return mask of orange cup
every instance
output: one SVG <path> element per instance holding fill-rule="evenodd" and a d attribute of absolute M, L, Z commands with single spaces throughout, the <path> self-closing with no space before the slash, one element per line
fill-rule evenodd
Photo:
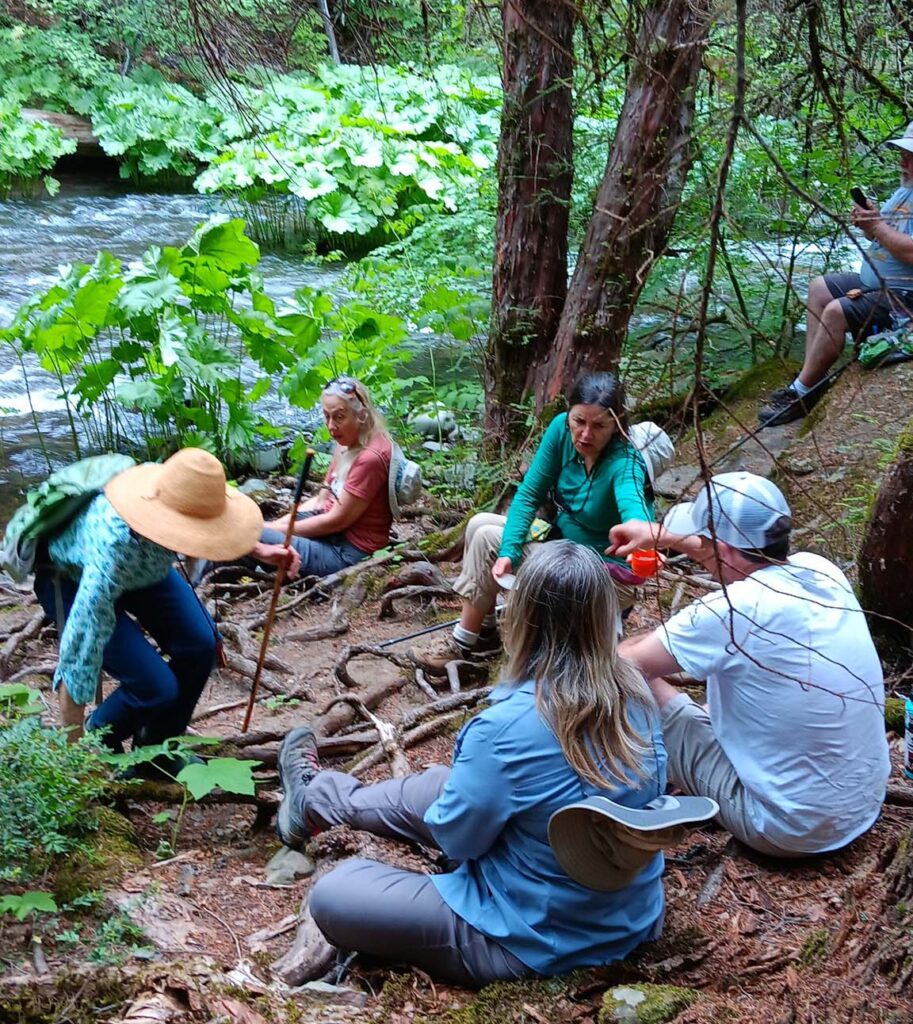
<path fill-rule="evenodd" d="M 661 557 L 655 549 L 650 549 L 646 550 L 634 550 L 629 557 L 632 574 L 642 578 L 648 578 L 656 575 L 661 565 Z"/>

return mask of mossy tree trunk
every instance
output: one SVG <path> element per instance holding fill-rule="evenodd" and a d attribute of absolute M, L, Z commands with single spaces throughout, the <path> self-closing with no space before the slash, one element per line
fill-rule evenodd
<path fill-rule="evenodd" d="M 906 832 L 890 855 L 878 867 L 883 870 L 884 893 L 879 914 L 869 922 L 867 933 L 858 957 L 859 969 L 862 983 L 868 986 L 877 974 L 885 978 L 894 992 L 909 992 L 913 983 L 913 832 Z"/>
<path fill-rule="evenodd" d="M 490 442 L 501 448 L 509 444 L 520 420 L 516 408 L 525 391 L 530 363 L 546 358 L 559 321 L 567 289 L 567 244 L 572 172 L 572 96 L 573 38 L 577 15 L 574 0 L 502 0 L 504 98 L 498 159 L 499 198 L 496 229 L 491 333 L 485 362 L 486 432 Z"/>
<path fill-rule="evenodd" d="M 884 479 L 867 526 L 858 561 L 863 608 L 881 617 L 874 623 L 880 631 L 895 634 L 909 643 L 913 626 L 913 531 L 909 528 L 913 513 L 913 442 L 901 444 L 899 453 Z"/>
<path fill-rule="evenodd" d="M 550 356 L 534 363 L 527 378 L 527 388 L 536 395 L 537 409 L 542 409 L 586 370 L 616 369 L 632 311 L 653 265 L 665 249 L 692 158 L 691 136 L 696 88 L 711 21 L 711 0 L 650 0 L 644 7 L 633 51 L 625 99 L 603 179 L 569 290 Z"/>

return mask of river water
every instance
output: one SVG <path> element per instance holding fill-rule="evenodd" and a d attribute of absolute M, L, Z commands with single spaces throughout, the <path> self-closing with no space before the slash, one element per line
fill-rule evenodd
<path fill-rule="evenodd" d="M 63 263 L 90 262 L 102 248 L 125 261 L 136 259 L 151 245 L 182 245 L 200 222 L 223 209 L 217 199 L 193 194 L 171 195 L 133 192 L 117 181 L 90 184 L 64 178 L 59 196 L 0 201 L 0 326 L 8 326 L 18 306 L 35 291 L 47 287 Z M 52 461 L 66 462 L 72 455 L 72 444 L 57 382 L 32 359 L 27 364 L 30 401 L 21 367 L 10 346 L 0 344 L 0 522 L 25 488 L 47 475 L 47 465 L 36 435 L 31 409 L 36 412 Z M 259 266 L 271 298 L 279 300 L 305 285 L 338 291 L 341 269 L 316 265 L 303 259 L 264 255 Z M 283 422 L 301 421 L 301 410 L 275 410 Z"/>

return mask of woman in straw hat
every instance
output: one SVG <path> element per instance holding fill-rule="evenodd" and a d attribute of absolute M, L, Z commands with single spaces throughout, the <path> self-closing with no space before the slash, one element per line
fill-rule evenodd
<path fill-rule="evenodd" d="M 653 701 L 641 675 L 617 654 L 613 623 L 617 608 L 613 584 L 596 552 L 565 540 L 544 545 L 523 563 L 508 601 L 505 623 L 506 669 L 489 707 L 469 721 L 457 738 L 452 767 L 434 766 L 419 774 L 367 785 L 347 774 L 319 769 L 314 733 L 306 727 L 293 730 L 282 744 L 279 761 L 283 795 L 276 828 L 285 845 L 300 847 L 316 832 L 339 823 L 439 849 L 459 866 L 449 873 L 430 876 L 363 859 L 348 860 L 314 884 L 309 903 L 314 919 L 331 944 L 391 961 L 412 963 L 452 983 L 474 986 L 531 975 L 549 975 L 620 959 L 661 930 L 663 857 L 653 848 L 631 869 L 606 873 L 604 891 L 589 890 L 565 873 L 548 843 L 548 818 L 564 806 L 598 793 L 636 809 L 657 797 L 665 788 L 665 754 Z"/>
<path fill-rule="evenodd" d="M 325 576 L 359 562 L 388 544 L 393 515 L 389 482 L 393 444 L 382 416 L 375 407 L 364 384 L 348 376 L 339 376 L 325 385 L 321 397 L 321 407 L 327 428 L 337 446 L 323 485 L 318 494 L 303 506 L 295 525 L 290 548 L 284 546 L 288 516 L 268 524 L 251 555 L 260 561 L 276 565 L 287 561 L 287 575 L 292 578 L 302 575 Z"/>
<path fill-rule="evenodd" d="M 154 744 L 184 732 L 213 665 L 217 638 L 216 627 L 188 584 L 173 567 L 177 552 L 207 559 L 230 559 L 250 550 L 262 528 L 262 515 L 253 500 L 226 486 L 225 472 L 217 459 L 205 450 L 187 447 L 160 464 L 141 464 L 118 474 L 84 508 L 46 542 L 46 558 L 40 558 L 35 580 L 36 594 L 48 616 L 59 623 L 60 655 L 53 685 L 61 691 L 62 705 L 78 712 L 93 699 L 102 668 L 119 681 L 119 686 L 92 712 L 85 726 L 92 730 L 105 730 L 104 742 L 117 751 L 131 736 L 135 744 Z M 145 638 L 144 630 L 157 642 L 158 650 Z"/>

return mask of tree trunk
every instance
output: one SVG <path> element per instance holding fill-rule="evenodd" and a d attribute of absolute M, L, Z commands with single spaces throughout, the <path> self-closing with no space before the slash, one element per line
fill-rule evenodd
<path fill-rule="evenodd" d="M 523 396 L 530 362 L 546 358 L 558 324 L 567 289 L 567 239 L 572 173 L 572 95 L 573 35 L 577 13 L 572 0 L 502 0 L 504 97 L 498 160 L 499 197 L 493 277 L 492 325 L 485 366 L 487 436 L 502 447 L 509 443 L 518 419 L 515 407 Z"/>
<path fill-rule="evenodd" d="M 859 573 L 863 608 L 884 617 L 877 624 L 880 630 L 893 633 L 909 643 L 913 626 L 913 532 L 909 527 L 913 506 L 913 447 L 904 447 L 884 478 L 871 515 L 859 555 Z"/>
<path fill-rule="evenodd" d="M 695 103 L 695 90 L 711 19 L 709 0 L 652 0 L 647 4 L 637 38 L 625 96 L 605 174 L 569 289 L 551 355 L 531 368 L 526 386 L 536 394 L 537 408 L 541 410 L 585 370 L 616 369 L 630 316 L 653 264 L 664 251 L 692 158 L 690 139 Z"/>

